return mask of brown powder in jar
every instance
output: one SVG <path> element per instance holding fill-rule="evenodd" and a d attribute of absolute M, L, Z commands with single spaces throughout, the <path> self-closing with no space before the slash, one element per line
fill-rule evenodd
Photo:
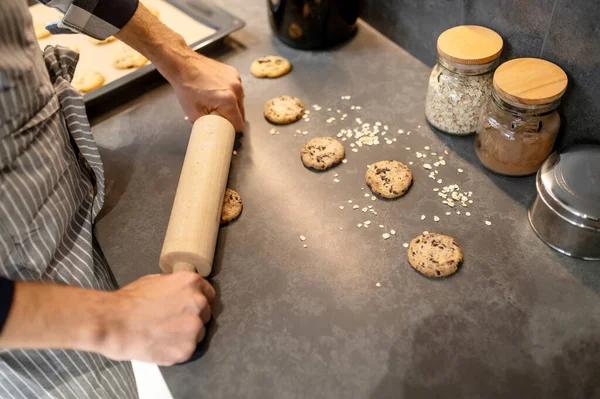
<path fill-rule="evenodd" d="M 552 150 L 560 123 L 558 115 L 554 114 L 547 117 L 541 117 L 538 122 L 542 125 L 540 129 L 532 129 L 531 125 L 511 130 L 491 119 L 495 123 L 491 124 L 490 119 L 483 121 L 483 128 L 480 127 L 475 139 L 475 150 L 481 162 L 489 169 L 497 173 L 513 176 L 523 176 L 535 173 Z"/>

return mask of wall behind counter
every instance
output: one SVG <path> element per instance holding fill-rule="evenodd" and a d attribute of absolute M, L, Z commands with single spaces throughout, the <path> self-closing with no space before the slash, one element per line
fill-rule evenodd
<path fill-rule="evenodd" d="M 569 78 L 569 84 L 562 106 L 563 123 L 558 145 L 586 142 L 600 142 L 600 60 L 600 0 L 500 0 L 496 1 L 478 0 L 365 0 L 362 18 L 423 62 L 431 66 L 435 63 L 437 36 L 445 30 L 454 26 L 468 24 L 486 26 L 498 32 L 504 40 L 503 60 L 519 57 L 539 57 L 554 62 L 565 70 Z"/>

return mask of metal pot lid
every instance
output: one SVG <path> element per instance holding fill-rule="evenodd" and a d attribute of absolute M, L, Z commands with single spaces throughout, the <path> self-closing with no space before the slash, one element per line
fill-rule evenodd
<path fill-rule="evenodd" d="M 537 186 L 538 192 L 546 204 L 555 212 L 572 224 L 585 228 L 600 230 L 600 145 L 575 145 L 556 151 L 548 157 L 540 169 L 537 176 Z"/>

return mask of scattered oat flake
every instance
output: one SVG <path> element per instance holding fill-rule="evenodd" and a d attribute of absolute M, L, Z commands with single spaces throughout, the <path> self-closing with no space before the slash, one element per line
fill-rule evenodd
<path fill-rule="evenodd" d="M 465 215 L 467 216 L 471 216 L 471 213 L 470 212 L 466 212 Z"/>
<path fill-rule="evenodd" d="M 428 170 L 431 170 L 432 168 L 433 167 L 429 164 L 423 164 L 423 167 Z"/>
<path fill-rule="evenodd" d="M 368 207 L 364 207 L 360 210 L 362 210 L 362 212 L 367 212 L 368 211 Z"/>
<path fill-rule="evenodd" d="M 352 204 L 353 201 L 351 200 L 346 201 L 350 204 Z"/>
<path fill-rule="evenodd" d="M 190 117 L 186 116 L 185 115 L 184 120 L 188 121 L 186 120 L 189 120 L 189 118 Z"/>
<path fill-rule="evenodd" d="M 381 285 L 378 281 L 376 284 L 377 287 L 380 287 Z"/>
<path fill-rule="evenodd" d="M 343 210 L 345 208 L 343 207 L 345 206 L 341 205 L 340 204 L 339 209 Z"/>
<path fill-rule="evenodd" d="M 444 214 L 448 215 L 451 215 L 451 212 L 447 212 Z"/>
<path fill-rule="evenodd" d="M 414 163 L 415 162 L 409 161 L 409 165 L 413 165 Z"/>
<path fill-rule="evenodd" d="M 430 233 L 427 231 L 423 231 L 423 233 L 421 234 L 426 235 Z"/>
<path fill-rule="evenodd" d="M 358 149 L 354 148 L 353 147 L 352 152 L 358 152 Z"/>
<path fill-rule="evenodd" d="M 380 228 L 384 228 L 384 225 L 379 225 Z"/>
<path fill-rule="evenodd" d="M 426 215 L 421 215 L 421 220 L 425 220 L 426 219 Z"/>
<path fill-rule="evenodd" d="M 435 222 L 439 222 L 440 218 L 438 216 L 434 216 L 434 220 Z"/>
<path fill-rule="evenodd" d="M 438 179 L 437 182 L 439 184 L 443 183 L 442 182 L 442 179 Z"/>
<path fill-rule="evenodd" d="M 490 221 L 486 220 L 485 223 L 486 225 L 490 226 L 492 223 Z"/>
<path fill-rule="evenodd" d="M 359 207 L 359 205 L 355 205 L 354 204 L 353 209 L 358 209 Z"/>
<path fill-rule="evenodd" d="M 435 192 L 439 192 L 439 188 L 433 188 L 434 193 Z"/>
<path fill-rule="evenodd" d="M 430 147 L 429 146 L 425 146 L 424 149 L 426 150 L 430 150 Z"/>
<path fill-rule="evenodd" d="M 361 228 L 363 226 L 362 223 L 358 223 L 360 224 L 357 224 L 357 228 Z"/>
<path fill-rule="evenodd" d="M 390 238 L 390 234 L 388 233 L 383 233 L 382 235 L 383 239 L 387 239 L 386 240 Z"/>
<path fill-rule="evenodd" d="M 300 239 L 301 241 L 305 241 L 306 239 L 306 237 L 302 235 L 300 235 Z"/>
<path fill-rule="evenodd" d="M 410 147 L 406 147 L 405 150 L 409 151 L 412 149 Z"/>
<path fill-rule="evenodd" d="M 233 150 L 233 154 L 234 156 L 237 155 L 237 151 L 235 150 Z"/>
<path fill-rule="evenodd" d="M 448 155 L 450 153 L 446 150 L 444 150 L 444 154 Z"/>
<path fill-rule="evenodd" d="M 303 247 L 306 248 L 309 246 L 306 244 L 304 244 Z"/>
<path fill-rule="evenodd" d="M 373 201 L 375 201 L 377 198 L 374 196 L 372 196 L 371 199 Z"/>
<path fill-rule="evenodd" d="M 410 247 L 409 246 L 409 244 L 407 243 L 403 243 L 403 247 L 406 248 Z"/>
<path fill-rule="evenodd" d="M 457 170 L 458 173 L 463 173 L 463 169 L 459 168 Z"/>
<path fill-rule="evenodd" d="M 366 193 L 365 192 L 364 197 L 369 198 L 370 196 L 370 194 Z"/>
<path fill-rule="evenodd" d="M 392 229 L 391 231 L 390 229 L 390 233 L 393 235 L 397 234 L 396 233 L 396 231 Z"/>
<path fill-rule="evenodd" d="M 347 159 L 343 159 L 342 162 L 343 163 L 347 163 Z"/>

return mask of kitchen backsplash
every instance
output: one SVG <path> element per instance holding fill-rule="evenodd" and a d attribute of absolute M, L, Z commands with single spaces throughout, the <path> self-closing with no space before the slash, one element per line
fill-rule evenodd
<path fill-rule="evenodd" d="M 554 62 L 565 70 L 569 78 L 569 84 L 562 106 L 563 123 L 558 145 L 587 142 L 600 142 L 600 0 L 502 0 L 498 1 L 476 0 L 364 0 L 363 19 L 430 67 L 435 63 L 437 36 L 445 30 L 454 26 L 467 24 L 486 26 L 498 32 L 504 39 L 503 60 L 519 57 L 539 57 Z"/>

